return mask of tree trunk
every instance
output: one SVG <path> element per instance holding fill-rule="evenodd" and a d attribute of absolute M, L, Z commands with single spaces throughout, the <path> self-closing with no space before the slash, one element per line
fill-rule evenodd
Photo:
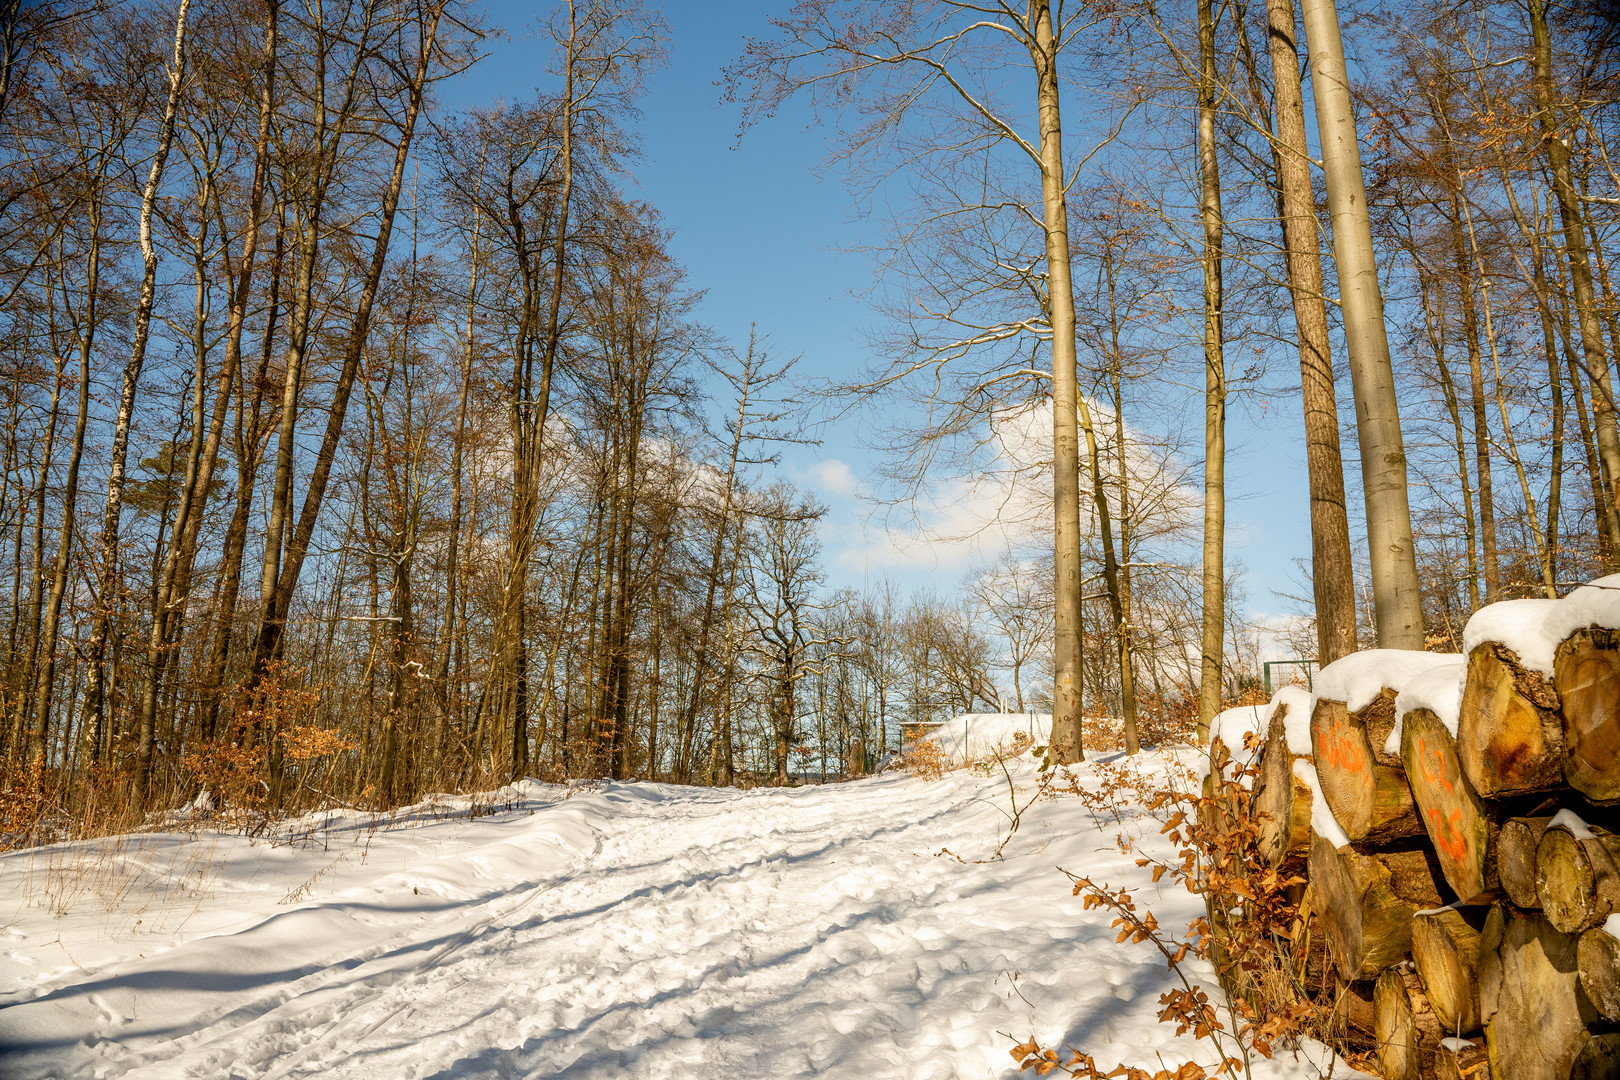
<path fill-rule="evenodd" d="M 1617 428 L 1615 405 L 1595 299 L 1588 252 L 1580 215 L 1579 196 L 1572 182 L 1569 147 L 1560 135 L 1553 94 L 1551 43 L 1543 0 L 1528 0 L 1528 14 L 1532 38 L 1532 99 L 1562 223 L 1576 315 L 1578 319 L 1586 372 L 1593 385 L 1593 410 L 1598 451 L 1610 487 L 1604 491 L 1602 504 L 1597 508 L 1608 551 L 1609 570 L 1620 569 L 1620 486 L 1620 432 Z"/>
<path fill-rule="evenodd" d="M 1384 648 L 1423 649 L 1424 628 L 1411 528 L 1406 462 L 1361 167 L 1352 102 L 1334 0 L 1303 0 L 1302 4 L 1339 281 L 1358 422 L 1378 644 Z"/>
<path fill-rule="evenodd" d="M 427 11 L 420 34 L 406 112 L 401 121 L 392 173 L 379 211 L 378 229 L 364 283 L 343 349 L 344 362 L 330 400 L 328 422 L 309 482 L 303 507 L 285 550 L 285 558 L 273 592 L 261 615 L 252 678 L 254 684 L 263 677 L 267 664 L 279 655 L 286 619 L 324 498 L 341 436 L 348 403 L 369 331 L 372 310 L 386 261 L 390 236 L 417 119 L 422 104 L 444 0 Z"/>
<path fill-rule="evenodd" d="M 1357 650 L 1356 612 L 1351 549 L 1333 369 L 1314 196 L 1311 180 L 1293 0 L 1266 0 L 1278 145 L 1274 155 L 1278 179 L 1280 221 L 1299 343 L 1312 540 L 1311 572 L 1320 666 Z"/>
<path fill-rule="evenodd" d="M 1208 738 L 1209 726 L 1221 707 L 1225 609 L 1224 595 L 1225 459 L 1226 372 L 1224 363 L 1223 258 L 1224 228 L 1217 152 L 1217 93 L 1215 47 L 1216 15 L 1213 0 L 1198 0 L 1200 70 L 1198 92 L 1199 203 L 1203 235 L 1202 259 L 1204 320 L 1203 347 L 1205 377 L 1203 529 L 1201 571 L 1202 584 L 1198 732 L 1201 745 Z"/>
<path fill-rule="evenodd" d="M 1054 534 L 1055 574 L 1054 685 L 1050 756 L 1057 763 L 1072 763 L 1083 759 L 1082 733 L 1081 598 L 1084 590 L 1080 558 L 1078 387 L 1074 302 L 1066 208 L 1066 175 L 1063 162 L 1057 53 L 1050 0 L 1033 0 L 1034 49 L 1030 50 L 1036 73 L 1040 140 L 1039 147 L 1050 311 L 1053 372 Z"/>

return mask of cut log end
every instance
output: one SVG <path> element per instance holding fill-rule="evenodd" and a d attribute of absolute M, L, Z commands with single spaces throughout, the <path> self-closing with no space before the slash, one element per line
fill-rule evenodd
<path fill-rule="evenodd" d="M 1390 968 L 1380 975 L 1374 988 L 1374 1022 L 1381 1073 L 1388 1080 L 1420 1080 L 1433 1070 L 1425 1067 L 1425 1061 L 1433 1061 L 1441 1034 L 1413 974 Z"/>
<path fill-rule="evenodd" d="M 1481 1022 L 1478 972 L 1480 932 L 1476 921 L 1472 922 L 1456 909 L 1443 908 L 1421 912 L 1414 917 L 1412 928 L 1412 957 L 1431 1008 L 1442 1031 L 1449 1036 L 1469 1035 L 1480 1029 Z"/>
<path fill-rule="evenodd" d="M 1601 927 L 1595 927 L 1580 934 L 1577 945 L 1577 968 L 1581 987 L 1595 1008 L 1608 1019 L 1620 1022 L 1620 942 Z"/>
<path fill-rule="evenodd" d="M 1562 719 L 1558 715 L 1556 690 L 1536 673 L 1523 671 L 1510 651 L 1490 641 L 1475 647 L 1469 656 L 1460 712 L 1457 744 L 1462 771 L 1483 798 L 1550 790 L 1564 783 L 1564 740 Z"/>
<path fill-rule="evenodd" d="M 1575 939 L 1556 930 L 1540 913 L 1518 913 L 1499 905 L 1491 913 L 1482 936 L 1481 985 L 1486 1034 L 1493 1076 L 1518 1080 L 1565 1080 L 1589 1035 L 1588 1026 L 1598 1018 L 1579 986 L 1576 972 Z"/>
<path fill-rule="evenodd" d="M 1405 773 L 1420 817 L 1436 853 L 1444 877 L 1458 897 L 1467 903 L 1497 887 L 1496 861 L 1490 852 L 1494 831 L 1490 812 L 1461 771 L 1455 740 L 1437 716 L 1427 708 L 1409 711 L 1403 719 L 1402 751 Z"/>
<path fill-rule="evenodd" d="M 1418 909 L 1440 906 L 1439 894 L 1425 854 L 1414 851 L 1376 855 L 1362 854 L 1348 846 L 1337 848 L 1321 835 L 1313 835 L 1309 871 L 1323 933 L 1340 976 L 1347 981 L 1373 979 L 1387 968 L 1405 959 L 1411 949 L 1413 917 Z"/>
<path fill-rule="evenodd" d="M 1552 819 L 1550 816 L 1512 818 L 1502 824 L 1496 839 L 1496 857 L 1498 876 L 1501 887 L 1513 904 L 1522 909 L 1539 909 L 1540 903 L 1537 893 L 1536 851 Z"/>
<path fill-rule="evenodd" d="M 1360 713 L 1350 713 L 1343 702 L 1324 699 L 1317 701 L 1311 721 L 1313 755 L 1323 797 L 1350 841 L 1379 846 L 1423 835 L 1424 828 L 1418 817 L 1403 769 L 1378 762 Z"/>
<path fill-rule="evenodd" d="M 1597 833 L 1578 836 L 1566 828 L 1554 827 L 1545 832 L 1537 848 L 1537 897 L 1551 924 L 1562 933 L 1573 934 L 1598 924 L 1620 908 L 1620 837 Z"/>
<path fill-rule="evenodd" d="M 1596 803 L 1620 803 L 1620 630 L 1590 628 L 1577 632 L 1560 645 L 1555 658 L 1554 684 L 1561 702 L 1566 745 L 1565 776 L 1568 784 Z"/>

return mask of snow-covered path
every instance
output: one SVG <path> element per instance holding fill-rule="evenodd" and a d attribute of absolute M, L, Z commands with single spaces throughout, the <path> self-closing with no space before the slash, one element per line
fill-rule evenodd
<path fill-rule="evenodd" d="M 1147 946 L 1117 945 L 1105 914 L 1083 911 L 1054 865 L 1080 866 L 1099 881 L 1146 878 L 1115 845 L 1119 822 L 1093 819 L 1075 799 L 1042 801 L 1030 810 L 1005 859 L 981 863 L 1005 833 L 1005 784 L 960 772 L 934 784 L 892 777 L 824 788 L 734 791 L 623 783 L 551 803 L 537 800 L 475 822 L 442 822 L 368 837 L 365 880 L 285 906 L 266 901 L 286 888 L 290 863 L 268 889 L 236 890 L 236 925 L 202 936 L 175 935 L 165 951 L 111 955 L 95 968 L 35 973 L 33 984 L 0 997 L 0 1076 L 254 1077 L 849 1077 L 970 1078 L 1010 1075 L 1007 1034 L 1071 1041 L 1106 1060 L 1209 1060 L 1211 1054 L 1153 1021 L 1167 973 Z M 1167 927 L 1186 925 L 1198 902 L 1174 887 L 1142 894 Z M 18 918 L 8 931 L 18 965 L 50 950 L 28 938 L 49 932 L 37 918 Z M 232 855 L 220 869 L 221 882 L 242 879 L 246 855 Z"/>

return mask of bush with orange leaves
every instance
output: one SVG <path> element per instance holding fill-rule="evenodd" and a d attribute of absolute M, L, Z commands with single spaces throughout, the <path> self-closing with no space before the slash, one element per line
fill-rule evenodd
<path fill-rule="evenodd" d="M 0 790 L 0 851 L 23 846 L 30 842 L 47 810 L 48 804 L 45 791 L 47 776 L 43 755 L 36 754 L 25 768 L 17 770 L 8 786 Z"/>
<path fill-rule="evenodd" d="M 225 822 L 254 832 L 263 829 L 274 817 L 298 810 L 301 791 L 320 795 L 317 781 L 334 756 L 354 749 L 355 744 L 342 738 L 336 729 L 320 727 L 311 721 L 321 696 L 321 688 L 303 683 L 304 670 L 278 661 L 270 663 L 254 692 L 250 705 L 225 738 L 201 745 L 182 757 L 180 771 L 205 791 Z"/>
<path fill-rule="evenodd" d="M 1173 859 L 1137 858 L 1137 865 L 1151 869 L 1154 883 L 1167 876 L 1205 899 L 1207 915 L 1194 921 L 1179 939 L 1161 927 L 1150 911 L 1139 910 L 1128 889 L 1116 889 L 1064 871 L 1088 910 L 1100 907 L 1112 911 L 1119 942 L 1149 943 L 1158 949 L 1181 985 L 1161 995 L 1159 1019 L 1212 1044 L 1216 1061 L 1209 1065 L 1190 1062 L 1173 1069 L 1119 1065 L 1106 1072 L 1092 1056 L 1073 1048 L 1047 1048 L 1030 1039 L 1010 1051 L 1020 1068 L 1044 1076 L 1056 1071 L 1087 1080 L 1195 1080 L 1246 1075 L 1253 1057 L 1267 1058 L 1307 1036 L 1343 1048 L 1350 1045 L 1339 995 L 1302 891 L 1304 879 L 1273 869 L 1257 852 L 1260 822 L 1252 807 L 1253 768 L 1228 761 L 1202 793 L 1170 785 L 1148 795 L 1145 807 L 1159 818 L 1176 851 Z M 1188 956 L 1213 963 L 1230 1002 L 1225 1017 L 1181 968 Z M 1351 1053 L 1351 1063 L 1367 1064 L 1365 1053 Z"/>

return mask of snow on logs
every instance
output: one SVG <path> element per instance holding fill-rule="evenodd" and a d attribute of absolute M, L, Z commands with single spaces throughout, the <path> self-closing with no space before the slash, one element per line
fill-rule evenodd
<path fill-rule="evenodd" d="M 1221 718 L 1238 746 L 1250 730 L 1262 744 L 1252 770 L 1258 853 L 1265 865 L 1309 877 L 1311 905 L 1336 973 L 1370 1009 L 1384 1076 L 1527 1080 L 1620 1077 L 1620 722 L 1620 574 L 1589 583 L 1560 600 L 1513 600 L 1487 606 L 1469 620 L 1459 656 L 1374 649 L 1343 658 L 1318 673 L 1313 693 L 1286 687 L 1269 704 Z"/>
<path fill-rule="evenodd" d="M 1299 687 L 1284 687 L 1274 696 L 1254 792 L 1254 810 L 1259 832 L 1257 843 L 1259 854 L 1270 867 L 1293 873 L 1303 867 L 1309 855 L 1316 774 L 1311 759 L 1309 724 L 1312 707 L 1311 695 Z"/>

